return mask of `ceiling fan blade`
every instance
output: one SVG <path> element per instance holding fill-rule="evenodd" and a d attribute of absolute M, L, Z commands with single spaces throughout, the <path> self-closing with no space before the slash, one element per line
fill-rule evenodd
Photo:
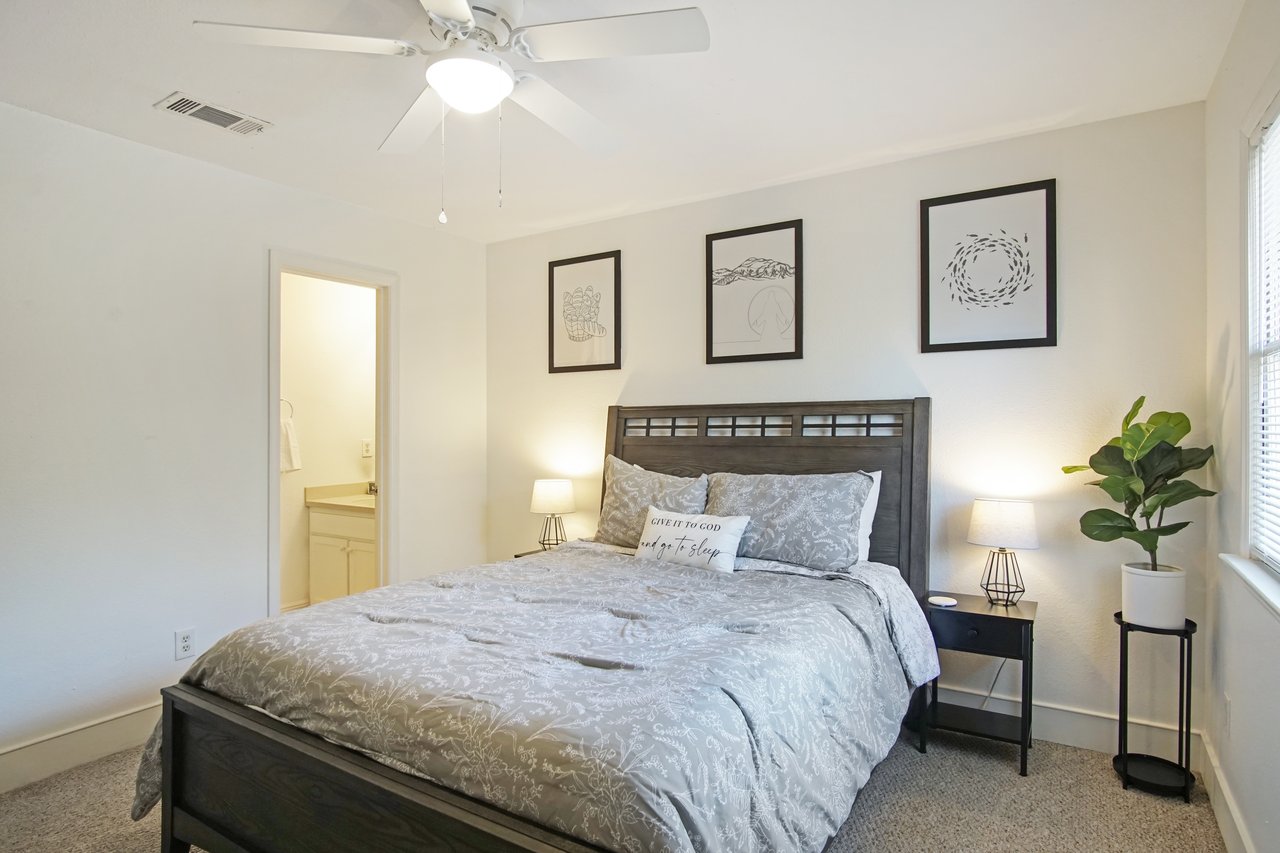
<path fill-rule="evenodd" d="M 558 61 L 640 55 L 706 51 L 710 45 L 710 35 L 705 17 L 697 7 L 685 8 L 621 16 L 558 22 L 519 28 L 512 33 L 511 46 L 517 53 L 535 61 Z"/>
<path fill-rule="evenodd" d="M 278 28 L 269 28 L 217 22 L 196 21 L 192 24 L 203 36 L 214 40 L 243 44 L 375 54 L 409 56 L 425 52 L 417 45 L 403 40 Z"/>
<path fill-rule="evenodd" d="M 515 88 L 510 99 L 578 146 L 589 151 L 604 152 L 614 147 L 615 141 L 613 134 L 605 125 L 575 102 L 540 78 L 527 74 L 520 74 Z"/>
<path fill-rule="evenodd" d="M 474 19 L 470 3 L 466 0 L 420 0 L 421 6 L 429 14 L 460 23 L 465 28 L 474 25 Z"/>
<path fill-rule="evenodd" d="M 379 146 L 380 153 L 405 154 L 416 152 L 425 143 L 439 125 L 448 109 L 433 89 L 426 87 Z"/>

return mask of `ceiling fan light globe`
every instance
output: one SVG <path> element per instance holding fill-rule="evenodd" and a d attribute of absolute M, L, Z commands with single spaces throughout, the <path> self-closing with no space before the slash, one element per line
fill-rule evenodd
<path fill-rule="evenodd" d="M 512 93 L 514 86 L 514 75 L 505 61 L 487 52 L 465 44 L 440 53 L 427 65 L 426 80 L 431 87 L 450 108 L 466 113 L 477 114 L 491 110 Z"/>

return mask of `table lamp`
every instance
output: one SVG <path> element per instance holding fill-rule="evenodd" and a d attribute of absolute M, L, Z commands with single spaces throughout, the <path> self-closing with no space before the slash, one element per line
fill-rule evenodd
<path fill-rule="evenodd" d="M 967 542 L 993 548 L 987 560 L 981 584 L 990 603 L 1005 606 L 1015 606 L 1025 591 L 1016 556 L 1011 549 L 1038 549 L 1039 545 L 1036 529 L 1034 506 L 1029 500 L 974 499 Z"/>
<path fill-rule="evenodd" d="M 576 511 L 572 481 L 565 479 L 539 479 L 534 482 L 530 512 L 546 515 L 539 543 L 544 550 L 566 542 L 565 530 L 560 515 Z"/>

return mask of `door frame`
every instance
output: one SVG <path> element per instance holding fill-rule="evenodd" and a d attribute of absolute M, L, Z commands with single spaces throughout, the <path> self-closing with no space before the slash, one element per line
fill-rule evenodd
<path fill-rule="evenodd" d="M 398 581 L 398 524 L 394 523 L 397 493 L 394 462 L 398 457 L 398 383 L 399 371 L 397 347 L 393 346 L 398 330 L 399 274 L 327 257 L 270 248 L 268 294 L 268 388 L 267 413 L 268 455 L 267 616 L 280 613 L 280 457 L 281 275 L 289 273 L 373 288 L 376 293 L 377 334 L 375 469 L 378 494 L 376 517 L 379 582 L 386 585 Z"/>

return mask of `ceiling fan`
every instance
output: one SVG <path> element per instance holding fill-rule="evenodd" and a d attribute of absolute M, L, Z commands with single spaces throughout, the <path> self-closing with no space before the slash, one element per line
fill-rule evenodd
<path fill-rule="evenodd" d="M 701 51 L 709 49 L 710 34 L 702 11 L 693 7 L 625 15 L 519 26 L 525 0 L 419 0 L 443 48 L 428 50 L 415 43 L 398 39 L 199 21 L 193 24 L 207 38 L 245 44 L 428 58 L 425 69 L 427 86 L 380 145 L 379 151 L 404 154 L 420 147 L 440 123 L 446 107 L 469 113 L 487 112 L 508 98 L 575 143 L 590 150 L 606 146 L 610 134 L 595 117 L 540 77 L 507 61 L 534 63 Z"/>

